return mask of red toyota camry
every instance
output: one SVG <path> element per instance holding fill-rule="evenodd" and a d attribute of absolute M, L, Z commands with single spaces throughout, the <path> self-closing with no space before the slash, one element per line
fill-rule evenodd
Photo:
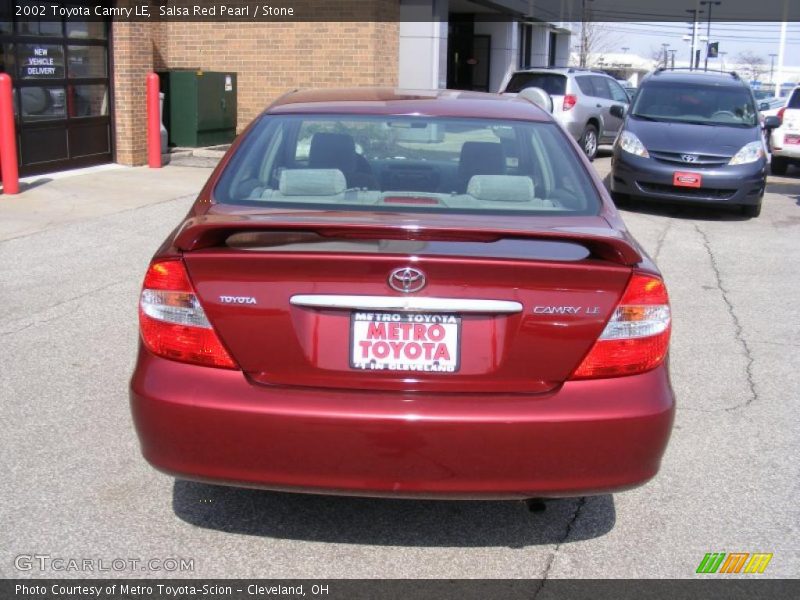
<path fill-rule="evenodd" d="M 656 474 L 670 434 L 675 406 L 666 363 L 670 332 L 670 308 L 666 288 L 655 266 L 625 228 L 608 195 L 583 153 L 548 113 L 525 100 L 478 93 L 350 89 L 290 93 L 275 102 L 242 134 L 212 175 L 186 218 L 160 247 L 146 272 L 139 307 L 141 342 L 129 396 L 144 457 L 157 468 L 181 478 L 280 490 L 403 497 L 530 498 L 608 493 L 642 484 Z"/>

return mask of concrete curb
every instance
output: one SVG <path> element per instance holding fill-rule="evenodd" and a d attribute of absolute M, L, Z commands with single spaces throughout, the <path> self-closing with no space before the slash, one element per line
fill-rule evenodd
<path fill-rule="evenodd" d="M 195 162 L 200 166 L 209 166 L 210 161 L 219 161 L 231 145 L 220 145 L 211 147 L 191 148 L 175 147 L 170 149 L 168 153 L 162 154 L 162 164 L 185 164 L 193 166 Z M 192 159 L 203 159 L 198 162 Z"/>

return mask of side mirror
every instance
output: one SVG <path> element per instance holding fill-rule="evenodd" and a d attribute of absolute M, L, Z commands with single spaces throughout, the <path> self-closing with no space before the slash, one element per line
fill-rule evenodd
<path fill-rule="evenodd" d="M 759 111 L 765 111 L 770 109 L 770 104 L 767 102 L 761 102 L 759 106 Z"/>
<path fill-rule="evenodd" d="M 767 116 L 764 120 L 764 128 L 770 130 L 779 128 L 781 125 L 781 121 L 779 117 L 775 116 Z"/>
<path fill-rule="evenodd" d="M 624 105 L 612 105 L 609 110 L 610 114 L 615 117 L 620 119 L 624 119 L 626 111 Z"/>

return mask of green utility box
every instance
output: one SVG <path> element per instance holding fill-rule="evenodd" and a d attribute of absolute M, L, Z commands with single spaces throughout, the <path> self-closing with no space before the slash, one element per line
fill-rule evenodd
<path fill-rule="evenodd" d="M 161 91 L 165 93 L 164 116 L 164 124 L 168 131 L 170 145 L 185 147 L 211 146 L 232 142 L 236 135 L 237 119 L 237 73 L 225 72 L 213 72 L 194 70 L 173 70 L 159 73 Z"/>

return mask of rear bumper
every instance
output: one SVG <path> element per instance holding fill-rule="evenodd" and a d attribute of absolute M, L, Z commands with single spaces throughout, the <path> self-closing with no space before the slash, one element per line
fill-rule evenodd
<path fill-rule="evenodd" d="M 615 146 L 612 162 L 612 170 L 610 180 L 612 191 L 638 197 L 671 202 L 706 203 L 736 205 L 756 205 L 762 200 L 766 182 L 766 159 L 753 164 L 699 169 L 691 167 L 691 162 L 685 165 L 664 163 L 655 159 L 638 157 L 622 151 Z M 702 174 L 702 186 L 698 188 L 673 187 L 673 176 L 676 171 L 696 172 Z"/>
<path fill-rule="evenodd" d="M 263 386 L 250 383 L 241 372 L 188 365 L 161 359 L 142 349 L 131 383 L 131 409 L 144 456 L 154 467 L 178 477 L 234 485 L 281 490 L 371 496 L 471 498 L 507 498 L 552 497 L 606 493 L 641 485 L 656 474 L 670 434 L 675 407 L 666 366 L 641 375 L 603 380 L 569 382 L 553 393 L 532 396 L 353 392 Z"/>
<path fill-rule="evenodd" d="M 800 135 L 800 131 L 785 132 L 780 128 L 773 131 L 771 138 L 771 150 L 773 157 L 777 157 L 800 161 L 800 144 L 794 143 L 786 143 L 786 135 Z"/>

